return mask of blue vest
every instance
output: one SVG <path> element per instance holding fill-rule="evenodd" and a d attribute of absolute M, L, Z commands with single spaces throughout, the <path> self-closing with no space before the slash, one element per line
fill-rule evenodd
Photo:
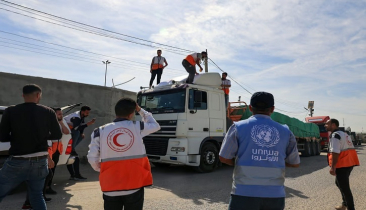
<path fill-rule="evenodd" d="M 272 120 L 269 116 L 263 115 L 255 115 L 248 119 L 241 121 L 235 123 L 237 130 L 238 146 L 238 150 L 235 168 L 234 170 L 232 194 L 243 196 L 274 198 L 285 197 L 284 180 L 285 182 L 285 167 L 286 149 L 289 143 L 291 132 L 287 127 Z"/>

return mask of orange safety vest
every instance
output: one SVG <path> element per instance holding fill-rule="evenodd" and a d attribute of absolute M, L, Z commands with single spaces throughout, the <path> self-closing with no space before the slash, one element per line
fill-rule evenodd
<path fill-rule="evenodd" d="M 95 130 L 92 136 L 93 138 L 100 137 L 100 148 L 101 166 L 99 179 L 102 191 L 105 192 L 121 191 L 139 189 L 143 187 L 152 185 L 153 183 L 150 164 L 146 154 L 145 147 L 142 140 L 141 131 L 143 128 L 140 123 L 125 120 L 127 121 L 119 121 L 108 124 Z"/>
<path fill-rule="evenodd" d="M 225 94 L 228 95 L 229 95 L 229 91 L 230 91 L 228 87 L 224 87 L 222 88 Z M 225 83 L 227 82 L 225 81 L 231 81 L 229 80 L 225 79 L 227 80 L 222 80 L 222 84 L 225 85 L 229 85 Z"/>
<path fill-rule="evenodd" d="M 185 58 L 191 65 L 195 66 L 196 64 L 196 62 L 197 58 L 202 56 L 201 53 L 194 53 L 189 55 Z"/>
<path fill-rule="evenodd" d="M 155 56 L 153 59 L 153 61 L 152 70 L 156 70 L 162 68 L 163 68 L 163 63 L 164 65 L 165 58 L 161 56 L 159 57 L 160 56 Z"/>
<path fill-rule="evenodd" d="M 360 165 L 356 150 L 355 149 L 351 140 L 347 133 L 340 131 L 336 131 L 333 133 L 337 133 L 341 138 L 340 141 L 340 145 L 341 149 L 338 160 L 336 166 L 336 168 L 341 168 L 354 166 L 358 166 Z M 332 152 L 328 152 L 328 160 L 329 166 L 332 166 L 332 156 L 333 158 Z"/>

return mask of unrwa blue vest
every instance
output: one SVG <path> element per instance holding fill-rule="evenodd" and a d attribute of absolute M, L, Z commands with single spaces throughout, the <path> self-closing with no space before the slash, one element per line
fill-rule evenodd
<path fill-rule="evenodd" d="M 243 196 L 256 197 L 261 197 L 274 198 L 285 197 L 284 180 L 285 182 L 285 167 L 286 149 L 290 140 L 291 132 L 287 127 L 272 120 L 269 116 L 263 115 L 255 115 L 248 119 L 241 121 L 235 123 L 237 131 L 238 145 L 238 150 L 235 168 L 234 170 L 232 194 Z"/>

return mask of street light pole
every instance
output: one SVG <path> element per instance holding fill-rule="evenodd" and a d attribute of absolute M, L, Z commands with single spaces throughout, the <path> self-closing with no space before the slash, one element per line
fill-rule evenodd
<path fill-rule="evenodd" d="M 105 64 L 106 65 L 105 76 L 105 85 L 106 87 L 106 83 L 107 69 L 107 65 L 111 63 L 109 60 L 105 60 L 107 61 L 102 61 L 104 65 Z"/>

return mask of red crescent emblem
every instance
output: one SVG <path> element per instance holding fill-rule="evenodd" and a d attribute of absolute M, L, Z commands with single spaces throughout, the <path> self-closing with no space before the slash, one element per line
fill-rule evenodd
<path fill-rule="evenodd" d="M 107 138 L 107 143 L 110 149 L 117 152 L 124 152 L 128 150 L 133 146 L 134 142 L 134 136 L 132 132 L 129 129 L 120 127 L 122 128 L 113 129 L 108 135 Z M 118 137 L 120 137 L 119 142 L 117 141 L 118 139 Z"/>
<path fill-rule="evenodd" d="M 113 142 L 116 146 L 120 147 L 124 147 L 126 145 L 123 145 L 119 144 L 117 140 L 118 136 L 123 135 L 123 133 L 119 133 L 113 137 Z"/>

